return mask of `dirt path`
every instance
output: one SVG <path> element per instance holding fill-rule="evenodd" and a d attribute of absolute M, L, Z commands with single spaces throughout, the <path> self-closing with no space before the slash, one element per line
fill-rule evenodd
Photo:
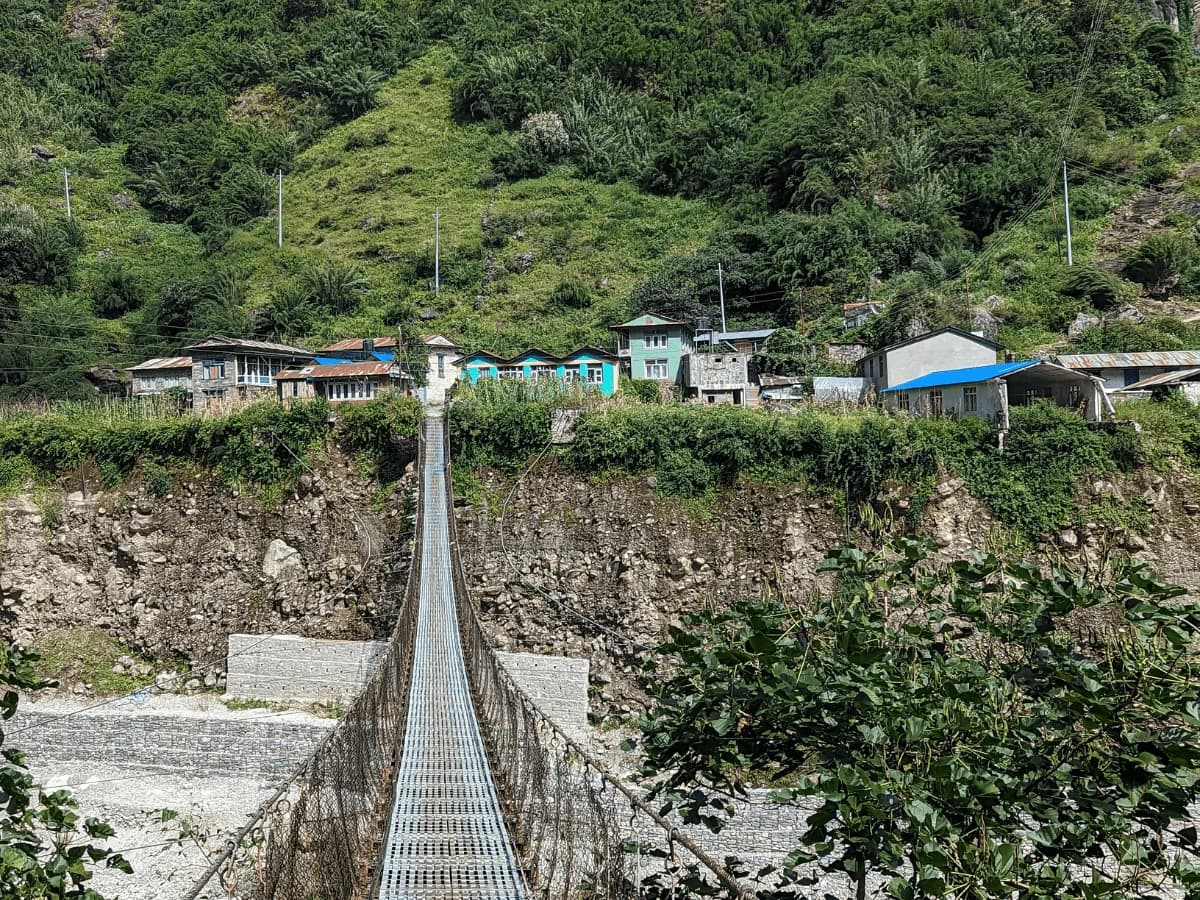
<path fill-rule="evenodd" d="M 1188 197 L 1183 191 L 1183 186 L 1188 179 L 1200 173 L 1200 161 L 1187 165 L 1161 186 L 1140 188 L 1118 208 L 1109 227 L 1104 231 L 1097 245 L 1096 262 L 1099 267 L 1114 274 L 1119 273 L 1130 250 L 1160 228 L 1165 217 L 1173 212 L 1184 211 L 1194 215 L 1200 210 L 1200 202 Z"/>

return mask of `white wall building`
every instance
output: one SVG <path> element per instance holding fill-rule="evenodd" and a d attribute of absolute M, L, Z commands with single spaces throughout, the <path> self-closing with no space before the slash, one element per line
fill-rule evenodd
<path fill-rule="evenodd" d="M 947 327 L 896 343 L 863 357 L 857 364 L 858 374 L 870 382 L 877 393 L 933 372 L 994 364 L 1001 345 L 984 337 L 952 327 Z"/>
<path fill-rule="evenodd" d="M 1055 361 L 1058 365 L 1102 378 L 1106 391 L 1118 391 L 1153 377 L 1192 368 L 1200 367 L 1200 350 L 1180 350 L 1176 351 L 1081 354 L 1059 355 Z"/>

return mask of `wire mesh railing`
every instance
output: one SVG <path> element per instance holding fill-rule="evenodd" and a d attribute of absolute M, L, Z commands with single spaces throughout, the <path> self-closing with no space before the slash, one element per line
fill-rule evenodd
<path fill-rule="evenodd" d="M 422 530 L 416 528 L 414 553 L 392 634 L 384 658 L 354 702 L 305 764 L 269 797 L 215 857 L 184 900 L 215 900 L 222 897 L 243 900 L 345 900 L 367 896 L 384 822 L 390 809 L 399 749 L 403 744 L 414 648 Z M 418 490 L 416 520 L 420 523 L 425 496 Z M 418 443 L 418 460 L 423 458 L 423 437 Z"/>
<path fill-rule="evenodd" d="M 644 801 L 642 793 L 614 776 L 589 751 L 546 717 L 503 667 L 485 635 L 468 590 L 462 566 L 452 501 L 448 415 L 445 424 L 447 470 L 446 485 L 454 585 L 462 641 L 478 717 L 497 782 L 511 837 L 521 855 L 531 893 L 541 898 L 586 898 L 590 900 L 707 895 L 749 900 L 756 893 Z"/>

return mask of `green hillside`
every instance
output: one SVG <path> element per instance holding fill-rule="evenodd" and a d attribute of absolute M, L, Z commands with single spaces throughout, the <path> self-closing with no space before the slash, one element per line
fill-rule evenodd
<path fill-rule="evenodd" d="M 1146 321 L 1075 332 L 1078 347 L 1158 349 L 1198 344 L 1191 319 L 1200 305 L 1200 262 L 1195 231 L 1200 125 L 1187 13 L 1176 29 L 1152 19 L 1141 0 L 852 2 L 841 4 L 738 0 L 722 4 L 476 0 L 249 0 L 232 5 L 217 0 L 14 0 L 0 9 L 0 397 L 88 395 L 83 374 L 96 365 L 123 366 L 212 330 L 303 342 L 392 329 L 443 331 L 500 351 L 606 341 L 610 323 L 645 308 L 685 317 L 716 312 L 716 263 L 724 265 L 731 327 L 790 326 L 800 341 L 854 338 L 878 345 L 917 325 L 985 323 L 1018 352 L 1062 344 L 1078 314 L 1103 316 L 1132 301 Z M 1058 174 L 1066 157 L 1074 190 L 1076 269 L 1065 268 Z M 887 315 L 854 334 L 841 332 L 840 304 L 868 297 L 890 301 Z M 275 248 L 275 170 L 285 171 L 285 246 Z M 433 294 L 433 210 L 441 209 L 441 293 Z M 62 169 L 71 171 L 74 219 L 65 220 Z"/>

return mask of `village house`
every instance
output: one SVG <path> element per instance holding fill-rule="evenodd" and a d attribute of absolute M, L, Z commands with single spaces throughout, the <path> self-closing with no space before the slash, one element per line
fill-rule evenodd
<path fill-rule="evenodd" d="M 426 384 L 418 391 L 421 402 L 428 404 L 444 404 L 446 392 L 458 379 L 459 371 L 457 363 L 460 348 L 455 342 L 442 335 L 421 335 L 421 341 L 427 355 Z M 331 360 L 339 358 L 348 361 L 369 361 L 392 362 L 395 358 L 398 342 L 397 336 L 364 339 L 351 338 L 323 347 L 319 352 Z M 406 353 L 406 359 L 412 360 L 411 353 Z"/>
<path fill-rule="evenodd" d="M 1177 393 L 1185 397 L 1193 403 L 1200 405 L 1200 367 L 1168 372 L 1150 376 L 1120 389 L 1108 392 L 1114 400 L 1145 398 L 1161 398 L 1171 393 Z"/>
<path fill-rule="evenodd" d="M 646 314 L 611 328 L 617 332 L 617 356 L 626 375 L 632 379 L 676 383 L 680 376 L 680 366 L 683 356 L 695 351 L 694 331 L 687 323 L 662 317 L 654 314 Z"/>
<path fill-rule="evenodd" d="M 774 328 L 728 332 L 709 332 L 697 331 L 695 338 L 696 346 L 702 350 L 725 351 L 748 354 L 752 354 L 761 352 L 768 338 L 775 332 Z"/>
<path fill-rule="evenodd" d="M 564 356 L 558 356 L 533 348 L 511 357 L 504 357 L 481 350 L 460 357 L 457 363 L 463 380 L 473 383 L 486 378 L 519 379 L 528 381 L 555 380 L 565 383 L 582 383 L 594 388 L 604 396 L 610 396 L 616 391 L 618 378 L 618 360 L 616 356 L 599 348 L 584 347 Z"/>
<path fill-rule="evenodd" d="M 316 358 L 316 354 L 302 348 L 260 341 L 213 336 L 185 348 L 191 353 L 192 365 L 193 405 L 198 411 L 210 406 L 242 403 L 275 393 L 275 378 L 285 369 L 309 364 Z"/>
<path fill-rule="evenodd" d="M 981 336 L 953 327 L 945 327 L 940 329 L 901 341 L 865 356 L 857 362 L 857 374 L 869 381 L 877 396 L 888 389 L 933 372 L 989 365 L 996 362 L 997 353 L 1002 346 Z"/>
<path fill-rule="evenodd" d="M 758 399 L 757 387 L 751 383 L 752 353 L 746 353 L 713 351 L 689 353 L 682 357 L 680 371 L 686 397 L 708 405 L 721 404 L 744 406 Z"/>
<path fill-rule="evenodd" d="M 125 369 L 130 373 L 132 397 L 162 394 L 169 390 L 180 389 L 188 395 L 192 394 L 192 358 L 188 356 L 176 357 L 154 358 Z"/>
<path fill-rule="evenodd" d="M 1200 350 L 1178 350 L 1174 351 L 1058 355 L 1055 360 L 1058 365 L 1101 378 L 1107 391 L 1122 391 L 1151 377 L 1200 367 Z"/>
<path fill-rule="evenodd" d="M 1010 424 L 1009 411 L 1012 406 L 1027 406 L 1044 399 L 1079 412 L 1089 422 L 1098 422 L 1111 417 L 1114 410 L 1099 378 L 1042 361 L 1026 360 L 930 372 L 905 382 L 883 389 L 881 396 L 888 408 L 921 416 L 958 418 L 963 417 L 982 418 L 1007 431 Z"/>
<path fill-rule="evenodd" d="M 332 404 L 349 403 L 363 403 L 374 399 L 388 389 L 410 396 L 412 380 L 395 361 L 368 360 L 343 362 L 326 365 L 313 364 L 281 371 L 275 378 L 277 398 L 286 403 L 304 399 L 323 398 Z"/>
<path fill-rule="evenodd" d="M 459 375 L 458 359 L 460 351 L 459 345 L 441 334 L 422 335 L 422 340 L 428 351 L 428 361 L 426 379 L 426 385 L 422 390 L 422 401 L 428 404 L 444 404 L 447 391 L 457 382 Z"/>
<path fill-rule="evenodd" d="M 843 304 L 843 330 L 850 330 L 865 324 L 883 312 L 886 308 L 886 302 L 880 301 L 863 301 Z"/>

